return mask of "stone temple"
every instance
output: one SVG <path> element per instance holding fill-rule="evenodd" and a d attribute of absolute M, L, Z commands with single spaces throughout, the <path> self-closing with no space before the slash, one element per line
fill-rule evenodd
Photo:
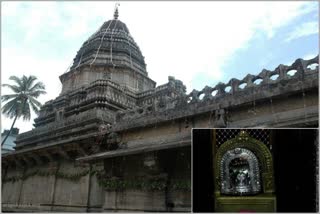
<path fill-rule="evenodd" d="M 195 127 L 318 127 L 318 57 L 308 60 L 298 59 L 291 65 L 280 65 L 273 71 L 263 70 L 257 75 L 248 75 L 242 79 L 232 79 L 227 83 L 220 83 L 213 87 L 206 86 L 200 91 L 194 90 L 187 95 L 184 83 L 170 76 L 166 84 L 157 86 L 155 81 L 149 78 L 143 54 L 131 35 L 126 24 L 120 21 L 117 9 L 113 19 L 102 24 L 98 31 L 85 41 L 75 56 L 73 64 L 68 71 L 59 77 L 63 86 L 60 94 L 56 99 L 48 101 L 42 106 L 39 116 L 35 121 L 33 130 L 18 135 L 16 142 L 16 151 L 2 155 L 2 211 L 64 212 L 153 211 L 181 211 L 186 212 L 191 210 L 191 129 Z"/>

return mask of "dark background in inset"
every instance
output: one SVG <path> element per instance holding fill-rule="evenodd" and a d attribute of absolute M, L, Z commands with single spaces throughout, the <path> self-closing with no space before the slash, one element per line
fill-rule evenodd
<path fill-rule="evenodd" d="M 316 141 L 317 131 L 310 129 L 301 129 L 299 130 L 290 129 L 286 130 L 276 130 L 273 135 L 275 143 L 273 145 L 275 180 L 277 200 L 277 212 L 317 212 L 316 207 L 316 199 L 317 195 L 316 188 L 317 184 L 316 177 L 318 173 L 317 166 L 318 168 L 317 154 L 318 146 Z"/>
<path fill-rule="evenodd" d="M 274 129 L 271 131 L 272 147 L 272 152 L 274 159 L 274 171 L 277 202 L 277 212 L 317 212 L 317 185 L 318 163 L 317 156 L 318 144 L 316 141 L 317 129 Z M 212 130 L 208 129 L 193 129 L 193 206 L 193 212 L 214 212 L 214 201 L 213 197 L 214 189 L 213 181 Z"/>
<path fill-rule="evenodd" d="M 208 129 L 193 129 L 192 135 L 193 141 L 192 147 L 193 153 L 193 182 L 192 195 L 193 193 L 192 207 L 194 212 L 212 212 L 214 209 L 214 205 L 213 194 L 214 190 L 213 183 L 213 172 L 212 168 L 213 164 L 212 149 L 212 130 Z"/>

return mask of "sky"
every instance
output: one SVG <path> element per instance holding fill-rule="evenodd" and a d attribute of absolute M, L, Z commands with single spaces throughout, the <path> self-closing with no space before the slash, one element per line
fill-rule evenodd
<path fill-rule="evenodd" d="M 201 2 L 183 1 L 172 2 L 167 1 L 139 2 L 120 1 L 119 12 L 119 19 L 127 25 L 131 34 L 145 57 L 149 77 L 156 81 L 158 85 L 168 83 L 168 76 L 173 76 L 177 79 L 182 80 L 190 93 L 193 89 L 202 90 L 206 85 L 213 86 L 220 82 L 227 82 L 232 78 L 242 79 L 248 74 L 258 74 L 264 69 L 273 70 L 280 64 L 290 65 L 298 58 L 309 59 L 319 55 L 319 6 L 317 1 L 309 2 L 305 1 L 261 2 L 216 2 L 205 1 Z M 1 83 L 10 83 L 9 76 L 34 75 L 46 85 L 47 94 L 39 97 L 39 101 L 43 103 L 57 97 L 61 91 L 60 75 L 67 71 L 83 42 L 93 34 L 104 22 L 113 18 L 115 2 L 38 2 L 1 1 Z M 37 115 L 33 115 L 30 121 L 17 120 L 16 125 L 21 133 L 33 129 L 33 120 Z M 1 130 L 10 128 L 12 121 L 2 114 L 1 121 Z M 2 86 L 0 94 L 7 94 L 11 92 Z"/>

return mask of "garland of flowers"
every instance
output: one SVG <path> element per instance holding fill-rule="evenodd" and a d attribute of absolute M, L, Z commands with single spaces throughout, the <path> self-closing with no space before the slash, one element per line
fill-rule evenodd
<path fill-rule="evenodd" d="M 102 171 L 91 171 L 91 175 L 92 175 L 96 174 L 99 185 L 103 187 L 107 190 L 114 191 L 118 190 L 131 189 L 136 189 L 148 191 L 164 191 L 167 187 L 167 179 L 162 177 L 150 178 L 143 177 L 139 178 L 136 178 L 132 180 L 125 180 L 115 177 L 105 177 Z M 191 181 L 189 180 L 173 180 L 169 186 L 170 190 L 177 190 L 190 191 L 191 189 Z"/>
<path fill-rule="evenodd" d="M 172 190 L 177 190 L 190 191 L 191 189 L 191 181 L 189 180 L 175 180 L 171 183 L 170 188 Z"/>
<path fill-rule="evenodd" d="M 104 179 L 98 180 L 99 184 L 105 188 L 107 190 L 115 190 L 134 189 L 138 189 L 152 191 L 160 190 L 164 190 L 166 187 L 166 181 L 164 180 L 154 180 L 140 179 L 130 180 L 110 179 L 106 178 L 108 179 Z"/>
<path fill-rule="evenodd" d="M 101 171 L 94 170 L 90 171 L 91 170 L 86 170 L 82 172 L 73 174 L 69 173 L 65 173 L 52 171 L 43 171 L 37 170 L 32 172 L 24 174 L 23 176 L 15 176 L 9 177 L 3 180 L 3 183 L 10 182 L 15 182 L 21 180 L 25 180 L 32 176 L 36 176 L 47 177 L 52 175 L 56 175 L 57 177 L 75 182 L 79 180 L 82 177 L 90 173 L 90 176 L 97 175 L 97 179 L 100 186 L 104 187 L 107 190 L 113 190 L 136 189 L 150 191 L 164 191 L 167 186 L 167 182 L 166 178 L 138 178 L 131 180 L 123 180 L 118 178 L 110 177 L 105 177 Z M 190 191 L 191 189 L 191 184 L 190 180 L 173 180 L 169 186 L 169 189 L 173 190 L 177 190 Z"/>
<path fill-rule="evenodd" d="M 85 170 L 85 171 L 79 173 L 71 174 L 64 173 L 60 172 L 57 172 L 57 177 L 60 178 L 61 178 L 72 181 L 74 182 L 79 180 L 81 177 L 86 176 L 89 172 L 89 170 Z"/>
<path fill-rule="evenodd" d="M 58 172 L 57 173 L 54 171 L 43 171 L 38 170 L 28 173 L 25 174 L 21 176 L 15 176 L 9 177 L 3 180 L 3 183 L 10 182 L 15 182 L 21 180 L 25 180 L 29 178 L 29 177 L 36 176 L 47 177 L 56 174 L 57 178 L 60 178 L 72 181 L 74 182 L 79 180 L 82 177 L 88 174 L 90 170 L 86 170 L 82 172 L 73 174 Z"/>

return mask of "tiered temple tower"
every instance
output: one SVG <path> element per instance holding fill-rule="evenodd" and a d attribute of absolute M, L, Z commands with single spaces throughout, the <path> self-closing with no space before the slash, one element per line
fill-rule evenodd
<path fill-rule="evenodd" d="M 120 85 L 120 86 L 128 88 L 131 92 L 140 92 L 155 88 L 156 83 L 148 77 L 145 61 L 139 47 L 134 40 L 129 31 L 125 23 L 121 22 L 118 18 L 118 9 L 116 9 L 113 20 L 110 20 L 106 22 L 91 36 L 83 43 L 74 60 L 73 64 L 68 72 L 60 76 L 60 79 L 63 85 L 61 94 L 86 86 L 96 80 L 109 80 Z"/>

